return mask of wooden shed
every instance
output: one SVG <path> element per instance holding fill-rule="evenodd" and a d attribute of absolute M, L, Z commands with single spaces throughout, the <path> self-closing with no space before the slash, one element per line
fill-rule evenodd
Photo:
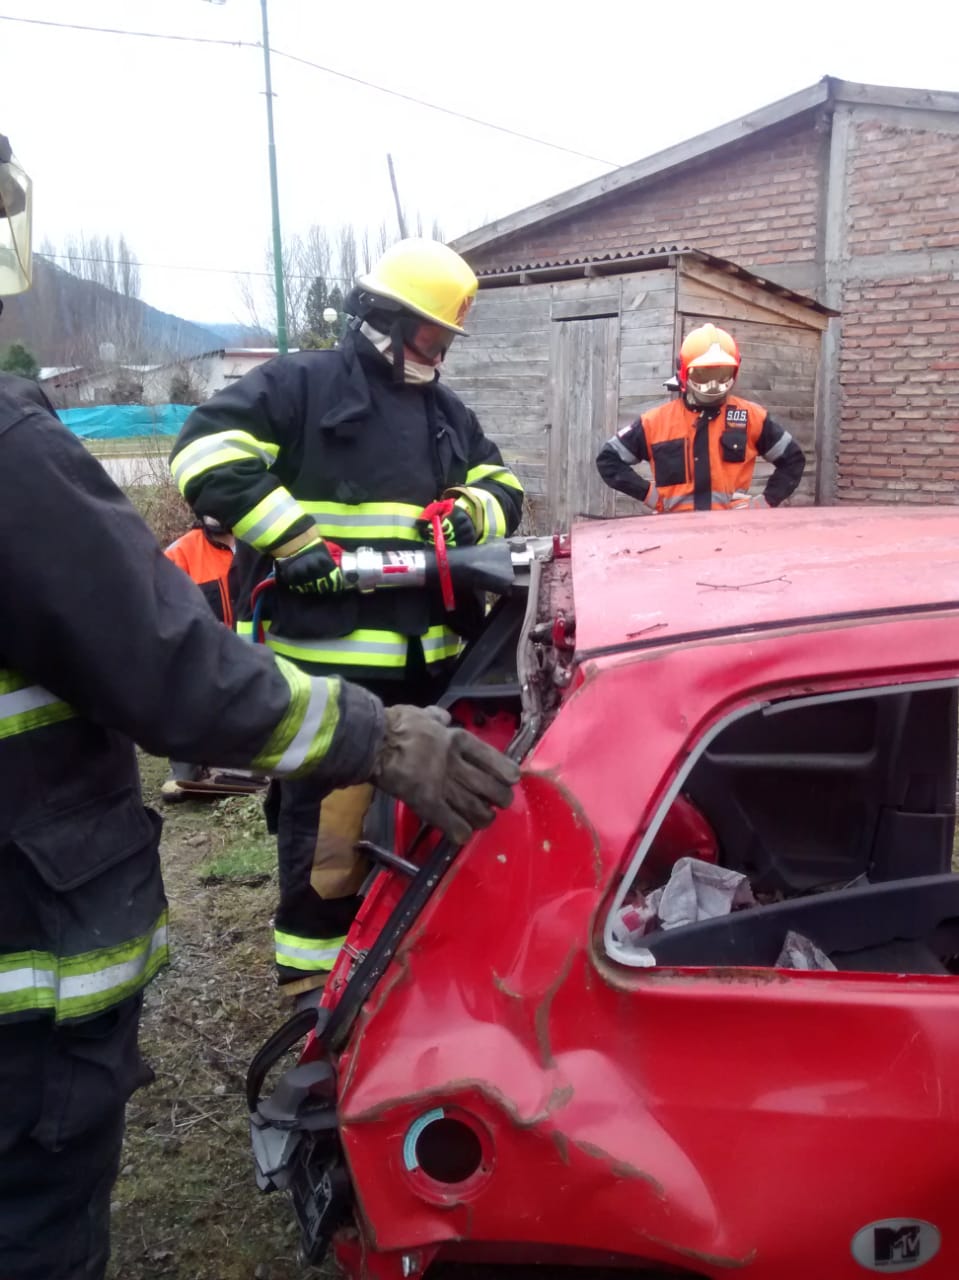
<path fill-rule="evenodd" d="M 600 445 L 621 426 L 669 396 L 663 385 L 674 371 L 675 356 L 684 333 L 709 319 L 728 328 L 739 342 L 744 362 L 736 393 L 761 403 L 800 441 L 810 462 L 796 501 L 813 501 L 816 465 L 815 410 L 822 335 L 832 311 L 813 300 L 702 251 L 665 246 L 644 252 L 586 261 L 545 262 L 501 269 L 481 277 L 480 291 L 468 320 L 469 337 L 454 344 L 443 377 L 464 399 L 522 477 L 529 496 L 529 517 L 537 531 L 565 529 L 574 520 L 635 513 L 635 503 L 605 487 L 593 463 Z M 757 466 L 756 487 L 760 489 L 765 473 Z"/>

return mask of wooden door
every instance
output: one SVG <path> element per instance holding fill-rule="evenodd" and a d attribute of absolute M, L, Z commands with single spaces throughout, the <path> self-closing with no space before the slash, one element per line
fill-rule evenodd
<path fill-rule="evenodd" d="M 600 478 L 594 462 L 600 446 L 617 430 L 619 367 L 619 316 L 605 316 L 554 321 L 551 327 L 550 363 L 552 390 L 552 411 L 548 464 L 549 517 L 553 531 L 564 531 L 579 519 L 602 518 L 613 516 L 615 495 Z"/>

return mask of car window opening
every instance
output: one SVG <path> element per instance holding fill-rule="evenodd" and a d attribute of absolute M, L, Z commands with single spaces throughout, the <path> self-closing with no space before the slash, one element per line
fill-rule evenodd
<path fill-rule="evenodd" d="M 797 699 L 740 712 L 701 742 L 639 848 L 606 925 L 606 949 L 613 958 L 629 966 L 750 967 L 936 974 L 959 974 L 959 877 L 951 874 L 955 822 L 959 694 L 953 681 Z"/>

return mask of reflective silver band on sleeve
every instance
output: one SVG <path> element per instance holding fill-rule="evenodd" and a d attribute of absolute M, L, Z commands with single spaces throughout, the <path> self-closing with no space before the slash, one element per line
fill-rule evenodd
<path fill-rule="evenodd" d="M 763 455 L 766 461 L 773 463 L 777 461 L 783 454 L 794 439 L 788 431 L 783 430 L 781 438 Z"/>

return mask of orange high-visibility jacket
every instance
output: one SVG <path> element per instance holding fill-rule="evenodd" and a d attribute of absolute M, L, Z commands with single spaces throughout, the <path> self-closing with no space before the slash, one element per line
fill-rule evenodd
<path fill-rule="evenodd" d="M 607 484 L 640 500 L 647 513 L 735 508 L 747 505 L 756 457 L 762 456 L 776 468 L 766 485 L 764 496 L 771 506 L 779 505 L 799 484 L 805 465 L 805 456 L 793 437 L 759 405 L 730 395 L 721 405 L 705 409 L 689 406 L 682 397 L 652 409 L 606 442 L 597 458 L 597 467 Z M 656 489 L 652 492 L 649 481 L 637 475 L 632 468 L 643 460 L 650 464 Z"/>
<path fill-rule="evenodd" d="M 215 615 L 228 626 L 232 627 L 234 616 L 231 584 L 229 580 L 234 558 L 231 548 L 214 544 L 201 528 L 194 528 L 171 544 L 165 551 L 166 556 L 186 572 L 201 589 Z"/>

